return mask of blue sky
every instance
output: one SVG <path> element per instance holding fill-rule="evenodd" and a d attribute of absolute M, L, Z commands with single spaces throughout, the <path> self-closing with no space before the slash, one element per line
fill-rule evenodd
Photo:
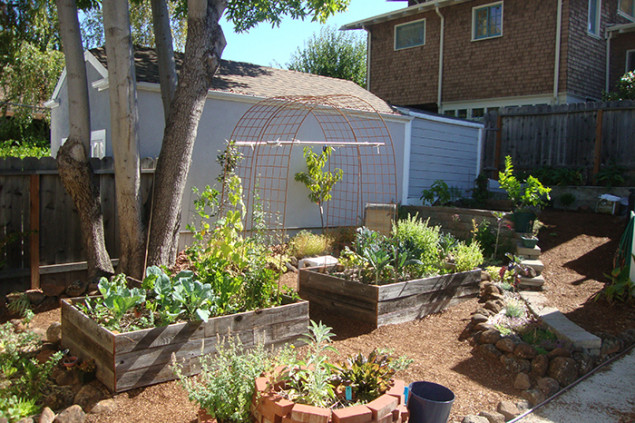
<path fill-rule="evenodd" d="M 261 24 L 247 32 L 240 34 L 234 34 L 232 25 L 222 18 L 221 23 L 227 42 L 227 46 L 223 53 L 222 59 L 252 63 L 265 66 L 275 66 L 276 62 L 284 67 L 298 47 L 303 47 L 305 43 L 314 33 L 319 32 L 321 25 L 307 20 L 303 21 L 286 18 L 281 22 L 280 27 L 272 28 L 270 24 Z M 333 16 L 327 21 L 326 25 L 340 27 L 341 25 L 402 8 L 407 7 L 407 2 L 403 1 L 369 0 L 352 0 L 347 11 Z M 360 30 L 357 32 L 366 33 Z"/>

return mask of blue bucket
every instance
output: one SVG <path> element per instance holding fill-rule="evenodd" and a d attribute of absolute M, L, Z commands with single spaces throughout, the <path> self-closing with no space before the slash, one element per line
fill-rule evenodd
<path fill-rule="evenodd" d="M 447 423 L 455 396 L 451 390 L 441 385 L 430 382 L 421 381 L 410 383 L 408 391 L 408 400 L 407 407 L 410 413 L 409 422 L 414 423 Z"/>

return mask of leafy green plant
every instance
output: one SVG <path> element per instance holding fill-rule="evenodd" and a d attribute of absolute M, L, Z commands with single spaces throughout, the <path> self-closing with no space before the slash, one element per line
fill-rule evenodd
<path fill-rule="evenodd" d="M 607 101 L 616 100 L 635 100 L 635 71 L 630 71 L 625 73 L 615 85 L 614 91 L 603 94 L 603 100 Z"/>
<path fill-rule="evenodd" d="M 514 210 L 522 210 L 530 208 L 540 208 L 547 204 L 550 199 L 549 195 L 551 188 L 545 187 L 538 179 L 533 176 L 528 176 L 526 180 L 522 181 L 515 176 L 511 156 L 506 156 L 505 161 L 505 170 L 499 173 L 499 182 L 501 187 L 506 191 L 509 198 L 513 204 Z"/>
<path fill-rule="evenodd" d="M 322 255 L 330 251 L 332 248 L 333 239 L 329 235 L 323 234 L 314 234 L 308 231 L 302 230 L 290 240 L 290 250 L 293 255 L 299 259 L 301 258 Z"/>
<path fill-rule="evenodd" d="M 398 370 L 408 366 L 409 362 L 400 366 L 396 363 L 404 364 L 388 353 L 378 351 L 374 349 L 367 357 L 360 353 L 349 358 L 340 364 L 336 369 L 336 373 L 333 378 L 333 384 L 337 387 L 351 387 L 352 395 L 352 402 L 370 402 L 384 393 L 392 386 L 392 380 L 395 374 Z"/>
<path fill-rule="evenodd" d="M 304 184 L 309 191 L 309 198 L 312 202 L 317 204 L 319 209 L 322 229 L 324 228 L 323 203 L 329 201 L 332 196 L 331 192 L 335 184 L 341 180 L 343 176 L 343 169 L 336 169 L 332 172 L 323 170 L 326 165 L 333 151 L 333 147 L 324 147 L 320 155 L 316 153 L 309 147 L 304 147 L 304 156 L 307 167 L 307 172 L 299 172 L 295 174 L 295 180 Z"/>
<path fill-rule="evenodd" d="M 138 288 L 128 289 L 125 275 L 119 274 L 110 281 L 105 278 L 101 278 L 98 284 L 98 288 L 103 298 L 103 304 L 113 313 L 113 323 L 116 323 L 132 308 L 142 304 L 145 300 L 146 296 L 144 291 Z"/>
<path fill-rule="evenodd" d="M 473 242 L 478 242 L 481 247 L 482 247 L 484 256 L 493 257 L 495 253 L 495 247 L 497 238 L 497 234 L 492 230 L 490 221 L 484 220 L 477 224 L 476 219 L 472 219 L 472 228 L 471 233 Z"/>
<path fill-rule="evenodd" d="M 439 269 L 440 261 L 439 253 L 438 249 L 440 236 L 440 226 L 429 226 L 429 219 L 425 220 L 420 220 L 416 214 L 397 221 L 393 226 L 393 235 L 395 239 L 414 252 L 418 257 L 421 262 L 421 267 L 424 273 L 432 274 Z"/>
<path fill-rule="evenodd" d="M 625 183 L 624 172 L 625 174 L 625 168 L 618 165 L 613 161 L 606 165 L 603 165 L 595 176 L 595 180 L 598 185 L 609 187 L 620 186 Z"/>
<path fill-rule="evenodd" d="M 520 301 L 514 300 L 508 300 L 505 305 L 505 315 L 508 317 L 514 317 L 519 318 L 524 316 L 526 312 L 526 308 Z"/>
<path fill-rule="evenodd" d="M 241 423 L 251 421 L 250 412 L 250 405 L 255 392 L 254 380 L 264 372 L 272 368 L 273 358 L 261 342 L 252 349 L 246 349 L 238 339 L 230 338 L 218 340 L 216 354 L 200 356 L 201 373 L 193 377 L 187 377 L 181 364 L 175 362 L 172 368 L 180 383 L 188 393 L 188 398 L 204 409 L 220 423 Z"/>
<path fill-rule="evenodd" d="M 46 363 L 40 364 L 34 356 L 41 343 L 38 335 L 31 331 L 17 332 L 11 323 L 0 324 L 0 417 L 4 417 L 11 421 L 17 421 L 23 418 L 37 413 L 41 407 L 40 400 L 42 396 L 42 391 L 53 369 L 62 357 L 62 353 L 58 352 L 52 355 Z"/>
<path fill-rule="evenodd" d="M 435 180 L 429 189 L 423 190 L 420 199 L 424 201 L 424 203 L 431 205 L 437 205 L 444 206 L 460 198 L 461 196 L 461 190 L 455 187 L 449 187 L 445 181 L 441 180 Z"/>
<path fill-rule="evenodd" d="M 483 254 L 478 242 L 473 242 L 468 245 L 464 242 L 460 242 L 452 249 L 451 254 L 453 255 L 455 264 L 455 271 L 460 272 L 472 270 L 482 264 L 483 260 Z"/>
<path fill-rule="evenodd" d="M 563 168 L 557 168 L 549 166 L 543 166 L 532 170 L 531 174 L 541 181 L 544 185 L 551 186 L 579 186 L 584 184 L 584 177 L 581 169 Z"/>
<path fill-rule="evenodd" d="M 604 298 L 611 304 L 617 301 L 623 302 L 632 301 L 635 296 L 635 282 L 630 277 L 628 266 L 614 268 L 609 275 L 605 275 L 612 281 L 606 287 L 595 295 L 595 299 Z"/>
<path fill-rule="evenodd" d="M 472 197 L 477 205 L 482 206 L 486 202 L 490 195 L 488 188 L 489 179 L 485 173 L 481 172 L 475 180 L 475 187 L 472 191 Z"/>
<path fill-rule="evenodd" d="M 285 358 L 288 360 L 281 374 L 282 380 L 286 381 L 285 392 L 289 399 L 297 403 L 314 405 L 320 407 L 329 407 L 335 400 L 335 391 L 331 380 L 336 367 L 328 361 L 326 351 L 336 351 L 330 344 L 331 339 L 334 335 L 329 327 L 320 322 L 311 321 L 311 325 L 303 340 L 308 344 L 308 351 L 304 359 L 299 359 L 294 355 Z"/>

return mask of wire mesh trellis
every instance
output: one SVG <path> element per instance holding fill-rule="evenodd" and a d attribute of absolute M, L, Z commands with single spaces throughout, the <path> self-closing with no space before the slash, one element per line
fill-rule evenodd
<path fill-rule="evenodd" d="M 259 219 L 259 223 L 273 233 L 284 234 L 288 215 L 288 191 L 290 183 L 295 183 L 291 163 L 294 147 L 315 146 L 333 146 L 334 150 L 328 162 L 328 170 L 343 169 L 343 178 L 332 189 L 332 199 L 324 204 L 325 227 L 359 226 L 363 218 L 364 205 L 368 203 L 395 203 L 397 198 L 397 187 L 394 148 L 391 136 L 383 117 L 367 102 L 356 97 L 347 95 L 276 97 L 260 101 L 245 112 L 235 127 L 230 138 L 241 158 L 233 172 L 242 179 L 248 228 L 254 228 L 254 219 Z M 255 203 L 260 213 L 253 213 Z"/>

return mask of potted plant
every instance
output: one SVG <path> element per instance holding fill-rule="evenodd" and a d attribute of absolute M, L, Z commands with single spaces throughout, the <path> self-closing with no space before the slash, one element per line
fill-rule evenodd
<path fill-rule="evenodd" d="M 538 211 L 547 204 L 550 199 L 550 194 L 551 188 L 545 186 L 536 178 L 530 175 L 523 181 L 519 180 L 514 174 L 511 156 L 506 156 L 505 161 L 505 168 L 504 172 L 499 172 L 499 184 L 506 192 L 513 205 L 513 216 L 516 232 L 530 232 Z"/>

